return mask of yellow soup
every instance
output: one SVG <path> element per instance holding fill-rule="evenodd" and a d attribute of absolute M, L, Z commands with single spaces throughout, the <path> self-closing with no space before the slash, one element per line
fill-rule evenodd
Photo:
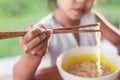
<path fill-rule="evenodd" d="M 96 55 L 97 54 L 82 54 L 84 55 L 76 56 L 75 56 L 71 58 L 64 64 L 63 64 L 62 68 L 66 71 L 68 68 L 70 66 L 77 63 L 86 61 L 90 61 L 96 63 L 97 60 Z M 110 69 L 112 73 L 116 71 L 117 69 L 117 67 L 106 57 L 102 54 L 101 55 L 101 64 L 106 66 Z"/>

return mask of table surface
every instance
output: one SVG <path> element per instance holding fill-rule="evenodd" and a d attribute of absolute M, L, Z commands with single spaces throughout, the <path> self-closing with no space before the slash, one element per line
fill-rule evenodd
<path fill-rule="evenodd" d="M 57 67 L 55 66 L 56 67 L 46 68 L 38 71 L 40 72 L 37 74 L 40 74 L 36 76 L 37 80 L 63 80 L 58 71 Z"/>
<path fill-rule="evenodd" d="M 63 80 L 58 71 L 57 67 L 56 66 L 54 67 L 43 69 L 39 71 L 39 75 L 35 76 L 37 77 L 37 80 Z M 117 80 L 120 80 L 120 74 L 118 78 Z"/>

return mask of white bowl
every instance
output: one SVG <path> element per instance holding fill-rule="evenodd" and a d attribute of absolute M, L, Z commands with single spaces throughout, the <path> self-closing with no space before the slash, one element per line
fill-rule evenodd
<path fill-rule="evenodd" d="M 101 49 L 101 53 L 104 53 L 104 56 L 108 58 L 111 62 L 113 64 L 117 67 L 117 70 L 111 74 L 109 75 L 97 78 L 86 78 L 73 75 L 69 73 L 62 69 L 63 64 L 65 64 L 70 58 L 74 56 L 78 56 L 88 53 L 95 54 L 96 52 L 96 47 L 79 47 L 71 49 L 67 51 L 66 51 L 60 55 L 57 59 L 57 63 L 56 63 L 60 74 L 64 80 L 115 80 L 118 75 L 120 71 L 120 60 L 119 56 L 113 53 L 109 52 L 109 50 L 106 51 Z"/>

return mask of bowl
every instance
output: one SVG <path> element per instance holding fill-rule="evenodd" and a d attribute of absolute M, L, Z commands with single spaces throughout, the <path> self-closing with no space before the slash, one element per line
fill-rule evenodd
<path fill-rule="evenodd" d="M 100 77 L 96 77 L 92 78 L 88 77 L 83 77 L 77 76 L 67 72 L 66 69 L 73 64 L 78 62 L 81 61 L 89 60 L 95 62 L 96 62 L 97 58 L 96 60 L 96 54 L 97 50 L 96 47 L 92 46 L 87 46 L 89 47 L 79 47 L 71 49 L 62 53 L 57 59 L 57 64 L 56 62 L 58 70 L 61 76 L 64 80 L 115 80 L 117 77 L 120 71 L 120 57 L 117 55 L 113 53 L 109 52 L 109 50 L 100 49 L 101 53 L 101 63 L 108 66 L 111 69 L 112 73 L 108 75 Z"/>

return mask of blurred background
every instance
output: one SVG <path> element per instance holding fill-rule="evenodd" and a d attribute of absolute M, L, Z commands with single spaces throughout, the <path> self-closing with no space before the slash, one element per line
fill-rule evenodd
<path fill-rule="evenodd" d="M 48 4 L 47 0 L 0 0 L 0 32 L 5 31 L 18 31 L 27 30 L 27 28 L 30 24 L 34 24 L 42 18 L 44 17 L 52 11 L 49 7 Z M 120 0 L 97 0 L 97 2 L 94 8 L 96 10 L 106 17 L 108 21 L 109 21 L 119 29 L 120 27 Z M 0 40 L 0 59 L 15 56 L 24 54 L 23 53 L 22 49 L 19 44 L 20 38 L 16 38 L 12 39 Z"/>

